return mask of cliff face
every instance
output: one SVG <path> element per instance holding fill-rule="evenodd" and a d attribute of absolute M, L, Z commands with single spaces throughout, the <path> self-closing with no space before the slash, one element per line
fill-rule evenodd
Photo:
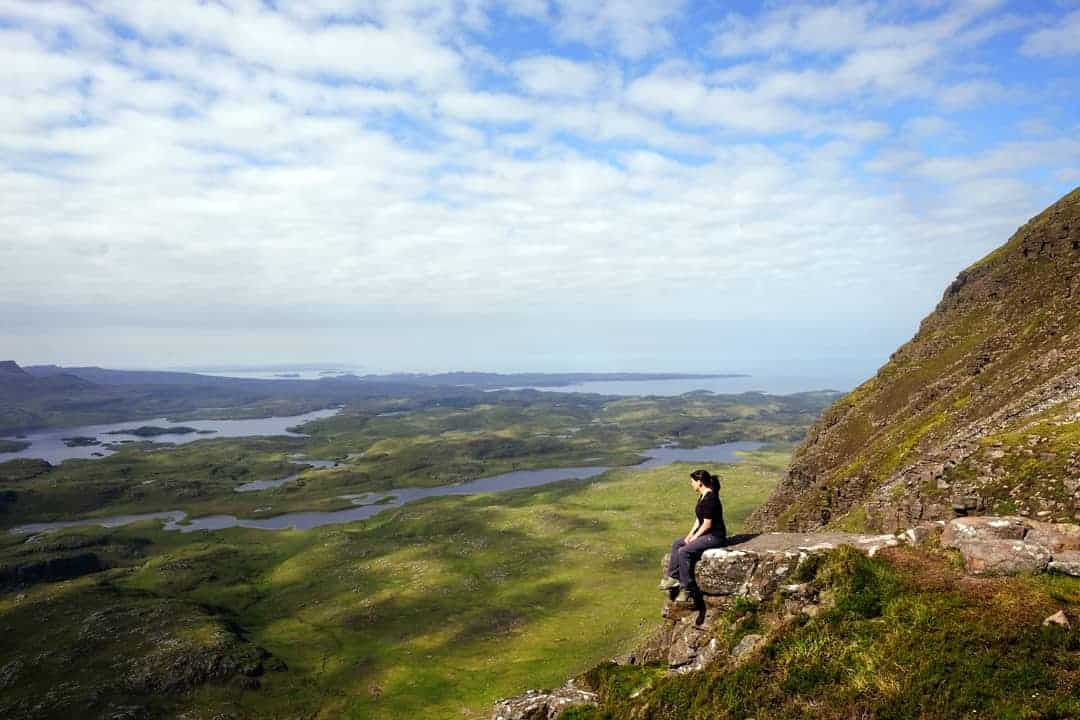
<path fill-rule="evenodd" d="M 878 373 L 828 410 L 809 432 L 775 494 L 750 519 L 751 528 L 804 531 L 828 525 L 895 530 L 926 520 L 981 512 L 1016 513 L 1050 519 L 1079 519 L 1080 503 L 1080 187 L 1020 228 L 1006 244 L 958 275 L 913 339 L 898 349 Z"/>

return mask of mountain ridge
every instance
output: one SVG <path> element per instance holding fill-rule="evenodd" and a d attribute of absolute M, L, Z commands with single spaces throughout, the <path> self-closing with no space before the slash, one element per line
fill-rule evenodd
<path fill-rule="evenodd" d="M 810 430 L 773 496 L 751 516 L 751 529 L 805 531 L 828 526 L 893 531 L 922 521 L 980 512 L 1017 512 L 1073 520 L 1080 509 L 1074 479 L 1080 476 L 1080 461 L 1074 448 L 1080 435 L 1080 192 L 1078 187 L 1020 227 L 1009 241 L 958 274 L 912 339 L 899 348 L 876 374 L 830 408 Z"/>
<path fill-rule="evenodd" d="M 4 360 L 0 362 L 0 377 L 19 377 L 24 376 L 29 377 L 29 374 L 14 361 L 12 360 Z"/>

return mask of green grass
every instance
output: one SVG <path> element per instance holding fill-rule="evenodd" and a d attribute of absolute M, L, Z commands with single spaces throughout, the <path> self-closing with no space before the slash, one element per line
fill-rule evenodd
<path fill-rule="evenodd" d="M 634 699 L 607 690 L 606 673 L 633 673 L 602 665 L 581 678 L 604 694 L 604 706 L 564 714 L 563 720 L 714 718 L 721 720 L 751 717 L 770 720 L 866 718 L 978 718 L 982 719 L 1069 718 L 1080 717 L 1080 628 L 1043 627 L 1042 620 L 1062 607 L 1080 610 L 1080 579 L 1044 576 L 978 580 L 963 577 L 946 562 L 911 550 L 893 551 L 889 558 L 869 559 L 850 549 L 840 549 L 817 569 L 814 582 L 834 598 L 833 608 L 813 619 L 785 620 L 779 607 L 759 621 L 772 629 L 761 653 L 739 668 L 720 662 L 699 673 L 660 679 Z M 640 679 L 619 677 L 621 685 L 634 685 Z"/>
<path fill-rule="evenodd" d="M 261 647 L 289 670 L 263 673 L 258 691 L 212 681 L 193 691 L 160 694 L 151 703 L 163 714 L 228 712 L 239 718 L 343 717 L 350 718 L 487 718 L 494 700 L 536 686 L 561 684 L 565 678 L 631 647 L 658 623 L 657 563 L 673 537 L 685 532 L 695 500 L 686 478 L 695 465 L 674 465 L 645 471 L 615 470 L 601 477 L 494 495 L 438 498 L 405 506 L 360 523 L 302 532 L 229 531 L 181 536 L 146 526 L 131 529 L 78 531 L 119 542 L 142 538 L 151 542 L 108 573 L 28 588 L 20 598 L 0 595 L 0 636 L 5 637 L 5 657 L 31 658 L 45 635 L 54 647 L 69 645 L 87 617 L 107 606 L 121 609 L 168 602 L 183 621 L 162 631 L 191 656 L 251 657 Z M 743 465 L 721 467 L 726 516 L 733 532 L 772 489 L 788 456 L 775 448 L 749 456 Z M 151 702 L 130 690 L 111 688 L 104 670 L 96 685 L 84 674 L 73 675 L 68 694 L 34 716 L 65 717 L 96 688 L 106 702 Z M 59 679 L 59 669 L 31 676 L 18 674 L 0 704 L 12 718 L 21 701 Z M 153 653 L 135 644 L 118 642 L 95 647 L 95 668 L 123 662 L 129 653 L 153 665 Z M 4 557 L 21 549 L 9 536 L 0 547 Z M 226 642 L 219 639 L 223 627 L 236 636 Z M 181 626 L 203 630 L 179 637 Z"/>

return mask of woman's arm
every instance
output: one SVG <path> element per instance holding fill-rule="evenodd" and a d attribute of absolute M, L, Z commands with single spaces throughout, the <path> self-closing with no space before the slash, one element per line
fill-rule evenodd
<path fill-rule="evenodd" d="M 699 522 L 695 517 L 694 523 L 691 529 L 684 537 L 684 543 L 689 543 L 696 537 L 695 533 L 698 529 L 700 520 Z"/>
<path fill-rule="evenodd" d="M 712 525 L 712 521 L 711 518 L 704 518 L 696 528 L 696 530 L 692 532 L 687 541 L 688 543 L 695 540 L 708 532 Z"/>

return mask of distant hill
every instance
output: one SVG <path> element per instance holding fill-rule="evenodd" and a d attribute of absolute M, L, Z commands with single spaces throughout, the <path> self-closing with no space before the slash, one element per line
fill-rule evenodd
<path fill-rule="evenodd" d="M 21 396 L 29 394 L 86 388 L 94 383 L 62 370 L 46 376 L 37 376 L 20 367 L 14 360 L 0 361 L 0 398 L 16 395 Z"/>
<path fill-rule="evenodd" d="M 44 365 L 21 368 L 13 361 L 0 362 L 0 435 L 14 435 L 38 428 L 73 426 L 159 418 L 190 419 L 202 417 L 259 417 L 292 415 L 351 402 L 373 405 L 375 414 L 383 409 L 376 399 L 390 397 L 411 399 L 410 409 L 434 405 L 467 406 L 481 399 L 488 388 L 454 382 L 422 382 L 419 376 L 404 375 L 356 377 L 351 375 L 329 377 L 316 380 L 228 378 L 181 372 L 115 370 L 96 367 L 67 367 Z"/>
<path fill-rule="evenodd" d="M 877 374 L 838 402 L 812 427 L 775 494 L 751 519 L 752 528 L 806 530 L 832 524 L 890 530 L 957 513 L 1012 512 L 1053 519 L 1080 519 L 1080 320 L 1080 189 L 1076 189 L 1020 228 L 1007 243 L 959 274 L 913 339 L 898 349 Z"/>
<path fill-rule="evenodd" d="M 148 419 L 166 416 L 179 420 L 200 417 L 265 417 L 271 415 L 289 415 L 351 402 L 368 401 L 381 397 L 412 398 L 416 407 L 468 405 L 483 397 L 486 391 L 524 386 L 555 386 L 595 380 L 650 380 L 736 376 L 653 373 L 531 373 L 511 374 L 463 372 L 437 374 L 339 375 L 310 380 L 293 378 L 263 379 L 220 377 L 187 372 L 106 369 L 98 367 L 63 367 L 55 365 L 40 365 L 21 368 L 12 360 L 0 362 L 0 435 L 21 433 L 31 429 Z M 517 393 L 524 399 L 536 391 L 523 389 Z"/>
<path fill-rule="evenodd" d="M 29 366 L 24 370 L 35 377 L 43 378 L 66 374 L 75 376 L 96 384 L 109 385 L 202 385 L 206 386 L 234 384 L 240 382 L 252 382 L 233 378 L 225 378 L 192 373 L 165 371 L 140 371 L 107 369 L 93 366 L 79 367 L 62 367 L 54 365 L 43 365 L 39 366 Z"/>
<path fill-rule="evenodd" d="M 28 374 L 14 361 L 6 360 L 8 361 L 0 361 L 0 379 L 8 379 L 24 377 L 28 377 Z"/>

